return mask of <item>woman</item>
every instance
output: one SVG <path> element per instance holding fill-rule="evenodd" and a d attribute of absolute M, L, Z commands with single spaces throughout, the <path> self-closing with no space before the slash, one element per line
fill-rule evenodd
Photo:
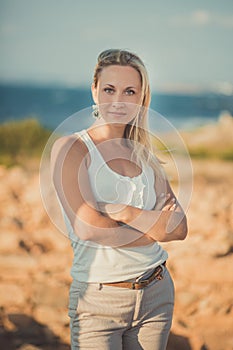
<path fill-rule="evenodd" d="M 181 206 L 177 202 L 160 164 L 152 152 L 151 142 L 147 128 L 147 112 L 150 102 L 150 89 L 146 69 L 139 56 L 124 50 L 106 50 L 99 55 L 95 70 L 92 91 L 96 121 L 89 129 L 58 139 L 53 146 L 51 157 L 53 180 L 64 214 L 72 242 L 74 257 L 71 273 L 73 278 L 70 290 L 69 312 L 71 331 L 71 349 L 109 349 L 113 350 L 128 349 L 165 350 L 171 325 L 174 300 L 173 282 L 165 265 L 168 255 L 158 243 L 184 239 L 187 234 L 186 218 Z"/>

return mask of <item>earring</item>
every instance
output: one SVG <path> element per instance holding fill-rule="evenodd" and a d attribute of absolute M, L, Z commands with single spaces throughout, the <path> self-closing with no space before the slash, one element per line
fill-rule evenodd
<path fill-rule="evenodd" d="M 99 119 L 101 117 L 99 111 L 99 109 L 97 105 L 92 105 L 93 113 L 92 111 L 92 116 L 97 119 Z"/>

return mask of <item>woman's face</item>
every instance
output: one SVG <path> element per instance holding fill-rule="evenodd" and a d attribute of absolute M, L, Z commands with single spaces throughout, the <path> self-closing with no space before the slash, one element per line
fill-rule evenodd
<path fill-rule="evenodd" d="M 97 87 L 92 86 L 93 99 L 98 106 L 102 117 L 109 122 L 122 122 L 126 124 L 135 117 L 140 107 L 142 92 L 140 75 L 137 70 L 129 66 L 112 65 L 104 68 L 100 73 Z"/>

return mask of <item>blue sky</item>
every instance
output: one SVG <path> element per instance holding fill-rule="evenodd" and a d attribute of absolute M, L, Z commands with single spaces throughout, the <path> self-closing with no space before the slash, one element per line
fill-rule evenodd
<path fill-rule="evenodd" d="M 87 0 L 83 1 L 75 0 L 0 0 L 0 43 L 1 47 L 0 70 L 0 81 L 35 82 L 41 84 L 65 84 L 69 86 L 90 86 L 92 79 L 93 71 L 97 56 L 102 50 L 109 48 L 122 48 L 134 51 L 143 59 L 149 72 L 151 85 L 154 90 L 172 91 L 176 90 L 219 89 L 224 92 L 229 93 L 233 91 L 233 0 L 198 0 L 194 1 L 184 0 L 127 0 L 117 0 L 113 1 L 101 0 L 95 1 Z"/>

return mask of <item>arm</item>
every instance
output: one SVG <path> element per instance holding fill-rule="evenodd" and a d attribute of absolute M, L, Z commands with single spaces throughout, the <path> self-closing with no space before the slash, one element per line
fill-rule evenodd
<path fill-rule="evenodd" d="M 137 246 L 150 244 L 152 239 L 144 235 L 136 229 L 132 228 L 127 228 L 120 226 L 114 219 L 102 215 L 93 196 L 88 176 L 87 167 L 87 157 L 88 151 L 85 145 L 76 137 L 69 136 L 60 138 L 54 143 L 51 154 L 51 165 L 52 177 L 55 188 L 61 203 L 75 233 L 80 239 L 92 241 L 104 245 L 115 247 L 126 245 Z"/>
<path fill-rule="evenodd" d="M 109 204 L 105 204 L 104 208 L 106 212 L 110 217 L 129 225 L 134 228 L 139 230 L 153 239 L 158 241 L 165 242 L 176 240 L 184 240 L 187 234 L 187 222 L 186 217 L 181 207 L 177 201 L 173 192 L 167 180 L 166 179 L 165 187 L 161 186 L 156 183 L 157 202 L 155 208 L 152 210 L 144 210 L 130 206 Z M 166 188 L 166 195 L 161 192 L 161 188 Z"/>

